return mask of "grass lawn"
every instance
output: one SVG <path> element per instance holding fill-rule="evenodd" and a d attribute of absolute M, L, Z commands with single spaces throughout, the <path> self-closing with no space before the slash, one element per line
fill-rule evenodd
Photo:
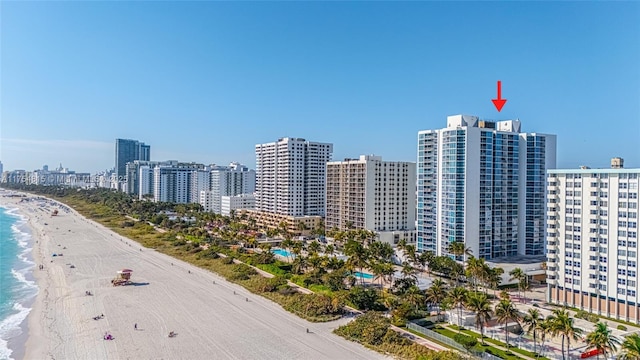
<path fill-rule="evenodd" d="M 457 349 L 454 349 L 448 345 L 434 339 L 428 337 L 421 333 L 410 329 L 405 327 L 405 326 L 400 327 L 404 330 L 409 332 L 415 335 L 430 341 L 431 342 L 438 344 L 446 348 L 451 349 L 455 351 L 457 351 Z"/>
<path fill-rule="evenodd" d="M 536 357 L 536 354 L 527 350 L 515 347 L 510 343 L 509 350 L 522 355 L 534 358 Z M 495 339 L 489 338 L 485 336 L 484 341 L 496 345 L 501 346 L 507 348 L 506 343 Z M 466 329 L 461 330 L 461 332 L 467 335 L 476 337 L 476 338 L 480 339 L 480 334 L 473 331 Z M 539 359 L 544 360 L 550 360 L 546 357 L 539 357 Z M 458 330 L 458 326 L 454 325 L 449 326 Z"/>
<path fill-rule="evenodd" d="M 511 352 L 507 353 L 506 351 L 498 349 L 488 344 L 483 345 L 479 344 L 477 347 L 490 354 L 500 357 L 500 358 L 509 360 L 514 359 L 522 359 Z M 440 326 L 437 326 L 431 330 L 448 337 L 453 339 L 457 333 L 449 329 L 444 328 Z M 474 336 L 477 335 L 473 332 L 469 333 L 465 332 L 469 330 L 464 330 L 461 332 L 469 335 Z M 479 338 L 479 333 L 476 337 Z M 488 341 L 489 339 L 484 338 Z"/>

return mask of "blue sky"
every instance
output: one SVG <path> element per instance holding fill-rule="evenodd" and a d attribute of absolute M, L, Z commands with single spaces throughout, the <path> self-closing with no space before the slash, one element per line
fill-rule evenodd
<path fill-rule="evenodd" d="M 94 171 L 113 167 L 115 138 L 135 138 L 151 145 L 152 160 L 172 159 L 222 164 L 237 160 L 254 166 L 254 145 L 287 136 L 334 143 L 334 159 L 373 153 L 389 160 L 415 161 L 417 131 L 445 127 L 447 115 L 462 113 L 498 120 L 520 118 L 524 131 L 558 134 L 558 167 L 606 167 L 611 156 L 624 156 L 627 167 L 640 167 L 640 2 L 128 2 L 65 2 L 1 2 L 0 159 L 8 169 L 63 165 L 79 171 Z M 498 114 L 490 100 L 496 96 L 496 81 L 501 79 L 506 106 Z"/>

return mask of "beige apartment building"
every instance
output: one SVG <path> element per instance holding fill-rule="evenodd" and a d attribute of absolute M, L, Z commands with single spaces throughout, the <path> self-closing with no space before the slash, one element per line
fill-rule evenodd
<path fill-rule="evenodd" d="M 415 221 L 416 163 L 402 162 L 382 161 L 381 156 L 363 155 L 356 159 L 346 159 L 342 161 L 329 162 L 327 166 L 325 224 L 326 229 L 364 229 L 376 232 L 380 240 L 395 245 L 400 239 L 405 239 L 409 242 L 415 242 Z"/>

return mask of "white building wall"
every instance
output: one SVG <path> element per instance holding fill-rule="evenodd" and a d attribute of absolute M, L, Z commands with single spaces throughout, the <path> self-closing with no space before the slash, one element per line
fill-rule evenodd
<path fill-rule="evenodd" d="M 638 249 L 638 201 L 640 169 L 582 169 L 578 170 L 557 170 L 548 172 L 548 219 L 547 242 L 548 251 L 547 270 L 550 300 L 555 303 L 566 304 L 607 316 L 636 322 L 640 322 L 640 315 L 636 310 L 640 301 L 638 267 L 640 260 Z"/>
<path fill-rule="evenodd" d="M 144 165 L 140 166 L 138 178 L 139 178 L 139 186 L 138 193 L 139 199 L 143 199 L 147 195 L 154 195 L 154 169 L 150 166 Z"/>
<path fill-rule="evenodd" d="M 245 166 L 238 163 L 232 163 L 226 167 L 219 166 L 211 169 L 211 185 L 212 207 L 211 211 L 221 214 L 221 196 L 231 196 L 255 192 L 256 184 L 256 174 L 255 170 L 250 170 Z"/>
<path fill-rule="evenodd" d="M 230 216 L 232 211 L 236 211 L 242 209 L 247 209 L 251 210 L 255 209 L 255 196 L 252 194 L 240 194 L 242 195 L 228 196 L 221 196 L 221 214 L 225 216 Z"/>
<path fill-rule="evenodd" d="M 330 161 L 333 148 L 332 144 L 311 142 L 298 138 L 282 138 L 276 142 L 256 145 L 256 206 L 257 210 L 292 216 L 319 215 L 324 215 L 326 163 Z"/>

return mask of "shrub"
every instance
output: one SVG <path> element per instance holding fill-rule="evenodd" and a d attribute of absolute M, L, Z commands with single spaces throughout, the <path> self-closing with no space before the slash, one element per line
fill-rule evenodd
<path fill-rule="evenodd" d="M 591 322 L 596 323 L 599 321 L 599 317 L 597 315 L 593 314 L 588 314 L 586 320 L 587 320 Z"/>
<path fill-rule="evenodd" d="M 367 289 L 361 286 L 356 286 L 351 289 L 349 296 L 349 301 L 357 308 L 361 310 L 370 310 L 374 308 L 378 297 L 377 293 L 375 289 Z"/>
<path fill-rule="evenodd" d="M 242 280 L 246 280 L 250 278 L 250 276 L 255 275 L 257 274 L 256 270 L 247 265 L 243 264 L 234 264 L 232 269 L 232 273 L 229 278 L 230 280 L 235 281 Z"/>
<path fill-rule="evenodd" d="M 390 327 L 390 323 L 389 320 L 377 312 L 370 311 L 358 317 L 353 321 L 345 325 L 338 328 L 334 331 L 338 335 L 370 345 L 377 345 L 382 343 Z"/>
<path fill-rule="evenodd" d="M 627 327 L 623 325 L 619 325 L 618 324 L 617 329 L 623 331 L 627 331 Z"/>
<path fill-rule="evenodd" d="M 197 256 L 200 258 L 212 259 L 216 259 L 220 257 L 218 253 L 218 252 L 211 248 L 208 249 L 203 251 Z"/>
<path fill-rule="evenodd" d="M 334 271 L 324 275 L 323 278 L 323 282 L 330 290 L 335 291 L 343 290 L 345 287 L 345 281 L 346 273 L 339 271 Z"/>
<path fill-rule="evenodd" d="M 458 343 L 460 344 L 468 351 L 475 346 L 478 342 L 476 338 L 467 335 L 461 334 L 460 333 L 455 335 L 453 339 Z"/>
<path fill-rule="evenodd" d="M 230 256 L 226 257 L 222 259 L 222 263 L 227 265 L 234 264 L 234 258 Z"/>
<path fill-rule="evenodd" d="M 124 228 L 129 227 L 133 227 L 135 224 L 135 222 L 133 221 L 122 221 L 120 225 L 120 227 Z"/>
<path fill-rule="evenodd" d="M 257 264 L 270 264 L 274 262 L 275 262 L 275 255 L 272 253 L 268 251 L 263 251 L 263 252 L 255 256 L 255 260 Z"/>
<path fill-rule="evenodd" d="M 188 243 L 184 240 L 180 239 L 181 240 L 177 240 L 172 243 L 173 246 L 183 246 L 187 244 Z"/>
<path fill-rule="evenodd" d="M 295 294 L 291 294 L 283 306 L 287 310 L 302 315 L 305 317 L 318 317 L 330 315 L 341 315 L 344 304 L 338 297 L 333 297 L 322 294 L 301 294 L 296 292 Z"/>
<path fill-rule="evenodd" d="M 277 276 L 272 278 L 266 278 L 260 277 L 255 287 L 258 292 L 272 292 L 276 290 L 282 286 L 287 284 L 287 280 L 281 276 Z"/>

